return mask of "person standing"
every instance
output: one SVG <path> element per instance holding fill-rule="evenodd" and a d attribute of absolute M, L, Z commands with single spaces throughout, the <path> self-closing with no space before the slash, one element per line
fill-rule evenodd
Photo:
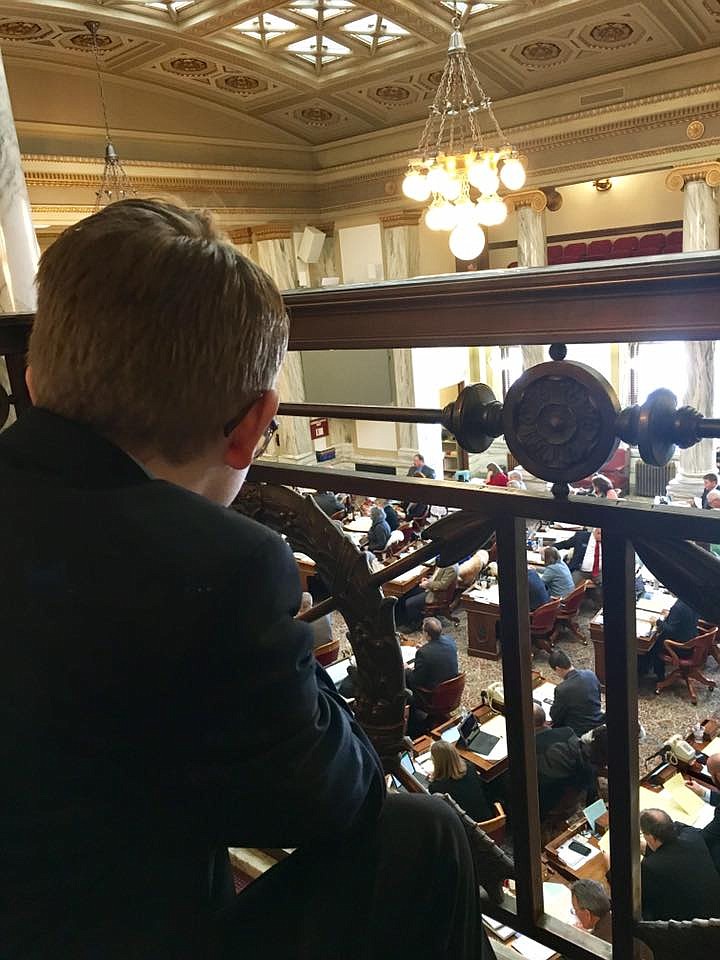
<path fill-rule="evenodd" d="M 708 501 L 709 498 L 712 492 L 716 490 L 718 486 L 718 474 L 711 472 L 704 475 L 703 480 L 703 490 L 701 496 L 701 505 L 702 509 L 712 509 L 712 505 Z"/>
<path fill-rule="evenodd" d="M 425 458 L 419 453 L 415 453 L 412 464 L 408 469 L 407 476 L 414 476 L 418 473 L 421 473 L 426 479 L 436 479 L 436 474 L 434 469 L 425 463 Z"/>

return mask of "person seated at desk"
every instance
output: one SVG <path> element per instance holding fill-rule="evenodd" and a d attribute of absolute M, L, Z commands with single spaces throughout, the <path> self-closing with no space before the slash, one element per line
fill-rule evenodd
<path fill-rule="evenodd" d="M 559 804 L 568 788 L 574 788 L 579 791 L 591 792 L 593 788 L 593 776 L 581 743 L 574 731 L 568 727 L 548 728 L 544 708 L 536 702 L 533 709 L 538 776 L 539 798 L 541 818 Z"/>
<path fill-rule="evenodd" d="M 439 595 L 449 593 L 450 589 L 457 584 L 459 565 L 456 563 L 447 567 L 436 567 L 432 577 L 421 579 L 419 586 L 410 591 L 402 598 L 398 602 L 395 609 L 397 621 L 412 629 L 417 629 L 421 622 L 424 608 L 426 604 L 432 604 L 441 600 Z"/>
<path fill-rule="evenodd" d="M 518 469 L 515 469 L 508 472 L 507 477 L 508 477 L 507 488 L 512 489 L 527 490 L 527 487 L 524 481 L 522 472 Z"/>
<path fill-rule="evenodd" d="M 426 464 L 424 458 L 420 453 L 416 453 L 413 458 L 413 462 L 407 472 L 407 476 L 417 476 L 418 472 L 428 479 L 435 479 L 436 477 L 435 470 Z"/>
<path fill-rule="evenodd" d="M 458 752 L 453 744 L 441 739 L 433 742 L 431 749 L 431 755 L 434 768 L 429 789 L 431 793 L 448 793 L 475 822 L 488 821 L 497 815 L 493 804 L 486 795 L 484 784 L 475 767 L 467 762 Z"/>
<path fill-rule="evenodd" d="M 537 570 L 530 568 L 528 572 L 529 608 L 531 612 L 548 602 L 550 597 L 546 583 L 543 580 Z"/>
<path fill-rule="evenodd" d="M 588 544 L 592 532 L 588 529 L 582 529 L 577 531 L 570 537 L 566 540 L 561 542 L 556 542 L 555 546 L 558 551 L 565 549 L 571 549 L 572 553 L 567 562 L 571 575 L 580 570 Z"/>
<path fill-rule="evenodd" d="M 601 586 L 602 582 L 602 534 L 600 528 L 594 528 L 588 540 L 580 565 L 571 575 L 576 586 L 585 580 L 591 580 L 596 586 Z"/>
<path fill-rule="evenodd" d="M 596 474 L 591 480 L 593 496 L 618 501 L 619 497 L 610 480 L 602 474 Z"/>
<path fill-rule="evenodd" d="M 486 483 L 488 486 L 507 487 L 508 483 L 508 476 L 495 461 L 487 464 L 487 470 Z"/>
<path fill-rule="evenodd" d="M 675 823 L 665 811 L 651 807 L 640 814 L 640 828 L 646 843 L 646 851 L 641 864 L 642 914 L 643 920 L 679 920 L 706 919 L 720 916 L 720 877 L 712 860 L 701 830 L 681 823 Z"/>
<path fill-rule="evenodd" d="M 670 639 L 683 644 L 698 635 L 698 614 L 690 606 L 678 598 L 670 609 L 666 618 L 660 618 L 655 622 L 654 643 L 648 653 L 639 658 L 638 668 L 641 675 L 652 669 L 658 681 L 664 680 L 666 663 L 663 659 L 665 653 L 664 640 Z"/>
<path fill-rule="evenodd" d="M 313 493 L 311 497 L 316 504 L 326 515 L 332 517 L 339 513 L 344 513 L 345 509 L 344 504 L 339 496 L 329 491 Z"/>
<path fill-rule="evenodd" d="M 706 787 L 694 780 L 687 781 L 686 785 L 706 802 L 712 805 L 715 809 L 714 819 L 703 828 L 703 836 L 717 870 L 720 874 L 720 754 L 714 754 L 707 759 L 707 772 L 712 779 L 713 784 L 716 789 Z"/>
<path fill-rule="evenodd" d="M 426 642 L 417 648 L 413 668 L 406 668 L 406 686 L 412 691 L 417 689 L 432 690 L 440 684 L 458 675 L 457 647 L 454 639 L 442 633 L 442 625 L 440 620 L 434 617 L 426 617 L 422 623 L 422 629 Z"/>
<path fill-rule="evenodd" d="M 331 616 L 327 614 L 309 624 L 313 632 L 313 650 L 329 642 L 333 639 Z M 307 612 L 314 604 L 313 597 L 309 592 L 305 591 L 302 595 L 299 615 Z"/>
<path fill-rule="evenodd" d="M 385 514 L 382 508 L 377 506 L 373 506 L 370 511 L 370 517 L 372 521 L 372 525 L 368 533 L 366 545 L 368 550 L 375 551 L 384 551 L 391 533 L 390 528 L 385 518 Z"/>
<path fill-rule="evenodd" d="M 571 900 L 578 927 L 609 943 L 612 943 L 612 926 L 611 901 L 602 885 L 597 880 L 587 879 L 580 879 L 573 883 L 571 889 Z M 635 938 L 634 945 L 634 960 L 652 960 L 654 953 L 645 945 Z"/>
<path fill-rule="evenodd" d="M 712 509 L 712 505 L 708 501 L 712 492 L 718 488 L 718 475 L 713 472 L 703 475 L 703 490 L 701 496 L 701 505 L 702 509 Z"/>
<path fill-rule="evenodd" d="M 400 506 L 398 501 L 388 501 L 383 508 L 386 521 L 392 533 L 400 527 L 401 519 L 395 507 Z"/>
<path fill-rule="evenodd" d="M 548 590 L 551 599 L 562 598 L 571 592 L 575 587 L 571 572 L 555 547 L 549 546 L 544 548 L 543 553 L 544 570 L 539 574 Z"/>
<path fill-rule="evenodd" d="M 560 649 L 554 649 L 549 656 L 549 665 L 561 678 L 561 682 L 556 686 L 554 698 L 550 711 L 551 720 L 553 727 L 571 727 L 579 737 L 604 723 L 604 715 L 601 708 L 600 684 L 596 675 L 592 670 L 575 668 L 566 652 Z"/>
<path fill-rule="evenodd" d="M 405 506 L 405 517 L 407 521 L 421 520 L 426 518 L 429 512 L 429 505 L 418 501 L 413 502 L 408 502 Z M 416 479 L 426 479 L 426 477 L 422 472 L 418 472 L 412 475 Z"/>

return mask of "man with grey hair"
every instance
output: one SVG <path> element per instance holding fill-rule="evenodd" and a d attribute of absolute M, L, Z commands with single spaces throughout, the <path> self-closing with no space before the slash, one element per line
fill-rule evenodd
<path fill-rule="evenodd" d="M 297 567 L 288 545 L 271 530 L 227 508 L 273 435 L 278 373 L 287 346 L 288 320 L 280 293 L 270 278 L 219 235 L 208 217 L 174 205 L 140 199 L 114 203 L 67 229 L 43 255 L 38 274 L 38 306 L 29 347 L 28 387 L 34 406 L 0 437 L 3 643 L 0 655 L 3 779 L 0 795 L 0 949 L 4 960 L 182 960 L 400 957 L 409 939 L 414 957 L 478 957 L 477 888 L 467 836 L 456 813 L 432 797 L 385 797 L 384 770 L 374 749 L 312 653 L 312 630 L 295 617 L 302 597 Z M 297 851 L 235 898 L 227 847 L 294 847 Z M 431 932 L 396 923 L 398 890 L 412 907 L 434 918 Z M 319 922 L 325 910 L 337 917 L 348 902 L 361 935 L 346 943 L 342 924 Z"/>
<path fill-rule="evenodd" d="M 642 895 L 642 915 L 644 920 L 679 920 L 706 919 L 720 916 L 720 876 L 715 868 L 701 831 L 685 824 L 673 822 L 667 813 L 661 809 L 651 808 L 643 811 L 640 816 L 640 828 L 646 843 L 646 852 L 641 865 Z"/>
<path fill-rule="evenodd" d="M 578 926 L 604 941 L 612 943 L 612 925 L 611 902 L 607 892 L 599 882 L 591 879 L 581 879 L 574 882 L 571 888 L 571 899 Z M 634 943 L 634 960 L 652 960 L 652 951 L 645 945 L 636 939 Z"/>

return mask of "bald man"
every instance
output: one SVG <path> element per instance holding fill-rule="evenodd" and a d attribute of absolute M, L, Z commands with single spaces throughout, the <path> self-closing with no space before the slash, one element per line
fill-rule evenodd
<path fill-rule="evenodd" d="M 687 781 L 687 786 L 703 799 L 715 807 L 715 817 L 703 830 L 703 836 L 718 872 L 720 872 L 720 754 L 715 754 L 708 759 L 707 770 L 712 779 L 714 786 L 719 789 L 706 788 L 695 781 Z"/>

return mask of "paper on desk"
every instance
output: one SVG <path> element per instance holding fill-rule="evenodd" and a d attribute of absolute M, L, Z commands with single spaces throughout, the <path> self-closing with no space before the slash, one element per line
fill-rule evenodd
<path fill-rule="evenodd" d="M 679 772 L 665 782 L 664 786 L 671 794 L 675 802 L 691 817 L 695 820 L 702 810 L 705 804 L 702 798 L 698 796 L 687 786 L 683 777 Z"/>
<path fill-rule="evenodd" d="M 404 644 L 400 648 L 403 661 L 406 665 L 414 661 L 417 652 L 417 648 L 414 645 Z"/>
<path fill-rule="evenodd" d="M 326 667 L 326 671 L 332 681 L 336 686 L 346 678 L 348 674 L 348 668 L 351 663 L 351 658 L 346 658 Z"/>
<path fill-rule="evenodd" d="M 574 915 L 572 909 L 571 891 L 569 887 L 563 884 L 551 882 L 543 882 L 543 888 L 544 908 L 546 913 L 562 921 L 571 925 L 574 923 Z"/>
<path fill-rule="evenodd" d="M 538 943 L 520 934 L 512 941 L 510 945 L 528 960 L 549 960 L 556 952 L 552 949 Z"/>
<path fill-rule="evenodd" d="M 506 725 L 505 716 L 498 714 L 479 726 L 481 730 L 486 733 L 497 737 L 504 738 L 506 737 Z"/>
<path fill-rule="evenodd" d="M 705 827 L 713 818 L 715 808 L 701 800 L 702 806 L 695 816 L 688 814 L 685 809 L 676 802 L 672 794 L 666 789 L 656 792 L 640 786 L 639 793 L 639 808 L 640 812 L 646 809 L 660 809 L 665 811 L 673 820 L 700 828 Z"/>
<path fill-rule="evenodd" d="M 583 839 L 577 841 L 590 848 L 587 854 L 579 853 L 570 849 L 570 844 L 577 838 L 571 838 L 557 848 L 557 854 L 561 861 L 573 870 L 580 867 L 599 854 L 599 849 L 593 845 L 585 842 Z"/>
<path fill-rule="evenodd" d="M 550 709 L 554 700 L 556 685 L 546 681 L 534 689 L 532 693 L 533 700 L 541 705 L 545 713 L 547 722 L 550 720 Z M 550 701 L 549 703 L 544 701 Z"/>
<path fill-rule="evenodd" d="M 602 852 L 606 854 L 609 859 L 610 853 L 610 830 L 606 830 L 606 831 L 599 839 L 599 846 Z"/>
<path fill-rule="evenodd" d="M 720 737 L 716 737 L 707 745 L 702 747 L 702 753 L 709 757 L 715 754 L 720 753 Z"/>

